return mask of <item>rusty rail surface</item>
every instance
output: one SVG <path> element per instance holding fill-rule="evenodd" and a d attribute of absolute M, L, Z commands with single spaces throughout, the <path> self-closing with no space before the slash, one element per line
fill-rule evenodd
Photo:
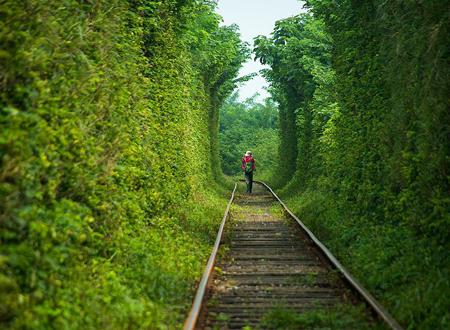
<path fill-rule="evenodd" d="M 355 279 L 333 255 L 317 238 L 297 216 L 291 211 L 268 185 L 264 182 L 254 180 L 254 182 L 259 183 L 266 187 L 279 202 L 287 213 L 292 217 L 328 260 L 340 273 L 347 282 L 363 299 L 373 310 L 376 314 L 379 317 L 392 329 L 397 330 L 401 330 L 403 329 L 398 323 L 376 299 Z"/>
<path fill-rule="evenodd" d="M 275 198 L 281 205 L 289 216 L 294 219 L 307 236 L 336 270 L 341 274 L 343 278 L 348 284 L 376 314 L 380 318 L 392 329 L 397 330 L 404 330 L 398 323 L 372 295 L 356 280 L 306 226 L 295 214 L 291 212 L 283 202 L 265 182 L 254 180 L 254 182 L 263 185 Z M 215 264 L 218 250 L 223 234 L 225 224 L 228 217 L 230 208 L 235 196 L 237 185 L 236 183 L 229 202 L 226 209 L 216 240 L 215 244 L 199 286 L 190 312 L 184 324 L 183 330 L 194 330 L 202 309 L 202 305 L 208 284 L 213 274 Z"/>
<path fill-rule="evenodd" d="M 206 291 L 208 283 L 210 279 L 214 269 L 214 265 L 216 261 L 218 251 L 223 234 L 224 229 L 227 218 L 228 220 L 229 211 L 234 199 L 237 186 L 236 182 L 223 217 L 213 249 L 204 272 L 201 280 L 198 287 L 197 291 L 192 307 L 183 327 L 184 330 L 190 330 L 194 329 L 201 311 L 202 305 Z"/>

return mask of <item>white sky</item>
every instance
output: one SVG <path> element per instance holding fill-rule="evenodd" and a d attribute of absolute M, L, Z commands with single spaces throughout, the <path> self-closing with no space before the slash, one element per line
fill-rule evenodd
<path fill-rule="evenodd" d="M 259 35 L 263 35 L 270 36 L 277 20 L 293 16 L 303 11 L 303 2 L 296 0 L 219 0 L 217 12 L 223 17 L 225 25 L 235 24 L 239 25 L 241 36 L 243 40 L 249 42 L 251 47 L 253 47 L 253 38 Z M 239 91 L 241 100 L 251 97 L 256 93 L 260 93 L 259 101 L 267 97 L 268 93 L 265 89 L 268 85 L 265 79 L 259 75 L 239 88 Z M 264 67 L 257 61 L 256 63 L 253 58 L 245 64 L 241 70 L 240 74 L 243 75 L 254 72 L 258 72 Z"/>

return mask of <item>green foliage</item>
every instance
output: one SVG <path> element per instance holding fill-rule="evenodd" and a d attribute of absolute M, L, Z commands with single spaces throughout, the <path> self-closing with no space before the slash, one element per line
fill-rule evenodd
<path fill-rule="evenodd" d="M 313 140 L 317 138 L 323 125 L 331 116 L 335 108 L 333 98 L 328 91 L 329 87 L 333 80 L 333 74 L 329 67 L 330 57 L 329 50 L 331 46 L 329 38 L 325 32 L 322 21 L 314 19 L 310 14 L 303 14 L 298 16 L 279 21 L 276 24 L 272 38 L 258 37 L 255 41 L 255 55 L 264 64 L 269 64 L 272 68 L 263 71 L 264 75 L 271 84 L 271 94 L 279 104 L 280 122 L 280 159 L 283 159 L 283 165 L 277 174 L 278 180 L 274 182 L 276 186 L 282 186 L 292 179 L 296 171 L 301 174 L 294 179 L 298 186 L 304 187 L 309 173 L 313 168 L 311 161 Z M 312 106 L 313 101 L 320 106 L 320 110 Z M 317 127 L 313 127 L 313 123 L 317 124 Z"/>
<path fill-rule="evenodd" d="M 151 1 L 145 0 L 80 2 L 75 0 L 53 1 L 4 1 L 0 6 L 0 124 L 0 319 L 2 327 L 15 329 L 156 328 L 176 327 L 182 321 L 191 298 L 193 287 L 203 268 L 225 203 L 212 188 L 212 176 L 221 166 L 210 159 L 218 150 L 210 150 L 216 129 L 211 118 L 217 117 L 221 98 L 230 93 L 239 68 L 247 53 L 234 27 L 219 27 L 219 18 L 213 13 L 214 5 L 203 1 Z M 207 66 L 211 68 L 206 77 L 203 69 Z"/>
<path fill-rule="evenodd" d="M 450 294 L 448 249 L 450 240 L 448 228 L 450 223 L 449 177 L 448 173 L 450 148 L 448 99 L 450 83 L 448 56 L 449 14 L 445 1 L 428 1 L 424 3 L 397 1 L 352 1 L 308 0 L 310 12 L 278 22 L 271 38 L 260 37 L 255 40 L 255 53 L 262 62 L 271 65 L 264 73 L 271 83 L 271 92 L 280 105 L 281 150 L 287 151 L 296 159 L 294 168 L 284 168 L 280 174 L 283 195 L 294 210 L 351 270 L 388 308 L 401 323 L 417 329 L 448 328 L 450 301 L 444 298 Z"/>
<path fill-rule="evenodd" d="M 450 293 L 449 270 L 442 261 L 446 258 L 447 250 L 426 238 L 419 238 L 410 227 L 386 223 L 374 223 L 368 220 L 342 219 L 342 211 L 338 209 L 331 193 L 325 193 L 322 186 L 320 191 L 307 190 L 303 194 L 292 197 L 287 200 L 289 206 L 327 246 L 351 272 L 358 279 L 377 297 L 381 299 L 390 312 L 400 321 L 415 329 L 446 328 L 449 320 L 446 313 L 448 302 L 447 297 Z"/>
<path fill-rule="evenodd" d="M 241 160 L 244 153 L 248 150 L 252 151 L 256 161 L 257 170 L 256 174 L 260 180 L 268 177 L 273 173 L 278 162 L 278 139 L 277 120 L 278 114 L 275 103 L 269 99 L 265 100 L 265 104 L 255 103 L 252 98 L 244 102 L 239 102 L 236 93 L 225 102 L 220 111 L 220 153 L 223 172 L 228 175 L 236 175 L 241 173 Z"/>

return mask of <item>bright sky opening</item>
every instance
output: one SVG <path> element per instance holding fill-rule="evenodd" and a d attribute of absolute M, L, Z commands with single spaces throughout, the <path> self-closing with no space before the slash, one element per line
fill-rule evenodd
<path fill-rule="evenodd" d="M 223 17 L 224 25 L 236 24 L 239 26 L 242 39 L 247 42 L 253 47 L 253 39 L 259 35 L 270 36 L 277 20 L 293 16 L 305 11 L 303 8 L 303 1 L 291 0 L 219 0 L 217 12 Z M 258 92 L 257 101 L 261 101 L 270 95 L 266 89 L 268 85 L 267 81 L 259 74 L 259 75 L 243 85 L 239 89 L 240 99 L 244 100 L 251 97 Z M 259 73 L 260 70 L 264 68 L 258 61 L 254 61 L 252 55 L 252 59 L 245 63 L 240 73 L 241 76 L 254 72 Z"/>

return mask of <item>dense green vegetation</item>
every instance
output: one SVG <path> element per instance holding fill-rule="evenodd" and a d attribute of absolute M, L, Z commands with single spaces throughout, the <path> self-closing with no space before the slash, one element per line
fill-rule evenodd
<path fill-rule="evenodd" d="M 78 329 L 173 328 L 182 321 L 190 303 L 195 282 L 201 274 L 226 201 L 219 197 L 211 180 L 213 173 L 219 173 L 217 142 L 218 111 L 220 104 L 234 88 L 239 67 L 249 54 L 234 27 L 219 27 L 220 17 L 214 13 L 214 3 L 200 0 L 168 1 L 133 0 L 83 1 L 6 0 L 0 4 L 0 224 L 0 327 L 16 329 Z"/>
<path fill-rule="evenodd" d="M 226 175 L 234 175 L 241 174 L 241 159 L 244 153 L 250 149 L 253 153 L 257 164 L 257 170 L 255 175 L 260 179 L 265 179 L 273 172 L 273 168 L 277 165 L 277 152 L 279 143 L 277 126 L 278 118 L 278 113 L 276 105 L 272 100 L 266 99 L 264 104 L 256 102 L 252 98 L 240 103 L 237 94 L 233 94 L 230 98 L 226 100 L 220 111 L 220 125 L 219 134 L 221 163 L 223 171 Z"/>
<path fill-rule="evenodd" d="M 450 327 L 450 273 L 449 244 L 450 208 L 449 187 L 450 116 L 448 100 L 450 79 L 448 56 L 449 14 L 447 1 L 406 2 L 402 1 L 351 1 L 309 0 L 310 12 L 277 22 L 272 38 L 260 37 L 255 40 L 255 52 L 260 61 L 271 66 L 264 73 L 270 82 L 273 98 L 280 104 L 280 150 L 289 151 L 289 164 L 279 168 L 274 182 L 293 209 L 366 287 L 378 297 L 401 323 L 411 329 L 441 329 Z"/>
<path fill-rule="evenodd" d="M 7 0 L 0 3 L 0 263 L 0 327 L 15 329 L 69 329 L 176 328 L 182 322 L 207 256 L 226 201 L 220 195 L 223 175 L 238 175 L 243 152 L 253 150 L 257 163 L 257 178 L 269 179 L 281 192 L 289 205 L 402 324 L 412 329 L 450 328 L 450 230 L 450 135 L 448 42 L 450 14 L 447 1 L 307 0 L 310 12 L 277 22 L 273 36 L 255 40 L 255 57 L 271 67 L 263 72 L 271 84 L 272 99 L 260 104 L 250 100 L 240 103 L 232 92 L 239 82 L 250 77 L 237 78 L 239 68 L 250 54 L 234 26 L 220 26 L 220 17 L 214 13 L 214 0 L 117 0 L 81 1 Z M 309 324 L 322 315 L 284 315 L 271 321 L 284 320 L 294 326 Z M 330 315 L 322 324 L 345 321 Z"/>

